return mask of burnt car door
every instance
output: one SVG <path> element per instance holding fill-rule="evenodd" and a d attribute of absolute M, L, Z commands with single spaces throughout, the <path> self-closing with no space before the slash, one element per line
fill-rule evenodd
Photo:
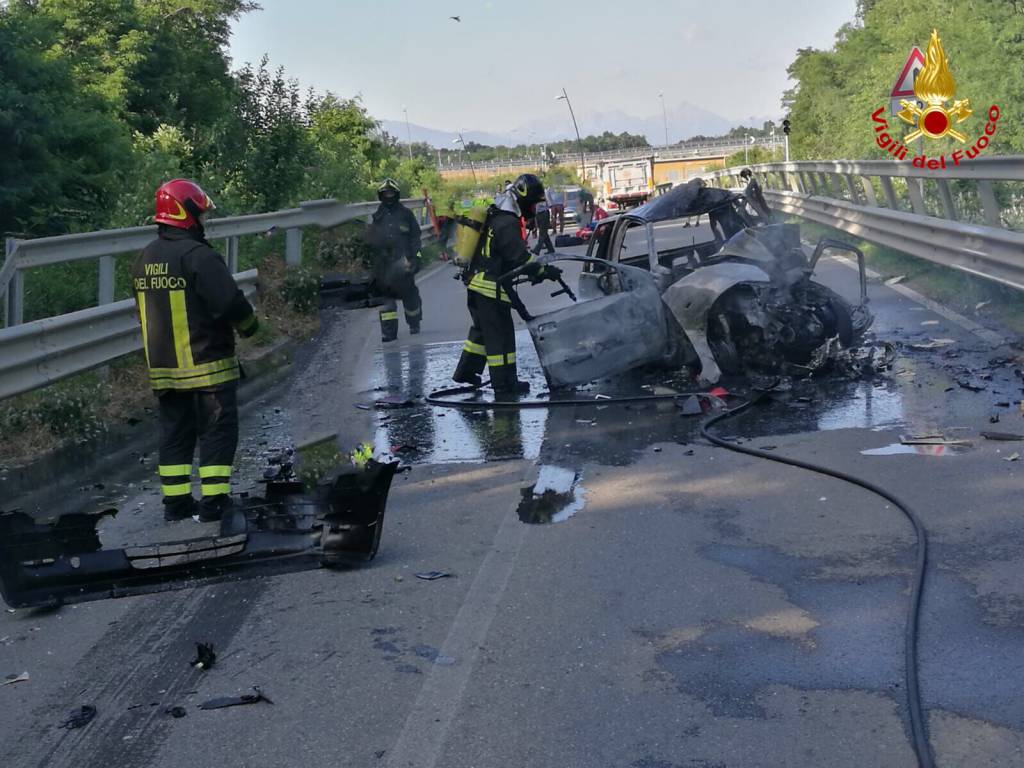
<path fill-rule="evenodd" d="M 660 361 L 670 347 L 665 310 L 660 298 L 660 288 L 650 271 L 635 267 L 600 263 L 601 272 L 591 272 L 587 282 L 589 295 L 583 295 L 586 300 L 531 319 L 527 324 L 548 382 L 552 388 L 568 387 L 619 374 L 645 364 Z"/>

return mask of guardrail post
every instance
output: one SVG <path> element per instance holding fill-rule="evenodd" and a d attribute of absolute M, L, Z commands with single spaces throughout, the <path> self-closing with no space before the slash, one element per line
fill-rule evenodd
<path fill-rule="evenodd" d="M 115 261 L 114 257 L 109 255 L 99 257 L 98 282 L 98 289 L 97 296 L 99 305 L 104 305 L 112 303 L 114 299 L 114 283 Z"/>
<path fill-rule="evenodd" d="M 8 301 L 7 314 L 7 322 L 8 326 L 22 325 L 24 316 L 24 272 L 20 269 L 15 271 L 7 292 Z"/>
<path fill-rule="evenodd" d="M 879 180 L 886 198 L 887 204 L 888 207 L 893 210 L 899 210 L 897 199 L 892 184 L 891 178 L 887 176 L 880 176 Z"/>
<path fill-rule="evenodd" d="M 13 275 L 7 288 L 3 307 L 4 311 L 3 324 L 0 328 L 15 324 L 12 321 L 13 313 L 12 309 L 13 305 L 13 287 L 14 277 Z M 16 239 L 8 237 L 5 241 L 5 258 L 3 265 L 5 266 L 13 256 Z"/>
<path fill-rule="evenodd" d="M 949 188 L 947 180 L 941 178 L 936 180 L 944 215 L 947 220 L 954 221 L 958 219 L 955 203 Z"/>
<path fill-rule="evenodd" d="M 225 239 L 225 261 L 231 273 L 233 274 L 238 272 L 239 250 L 239 239 L 236 235 Z"/>
<path fill-rule="evenodd" d="M 878 207 L 877 199 L 875 193 L 875 191 L 870 179 L 867 177 L 862 176 L 860 179 L 861 183 L 867 203 L 871 207 Z"/>
<path fill-rule="evenodd" d="M 907 178 L 907 184 L 908 194 L 910 198 L 913 212 L 920 215 L 928 215 L 924 203 L 922 191 L 923 180 L 914 178 Z"/>
<path fill-rule="evenodd" d="M 835 199 L 841 199 L 841 195 L 834 182 L 834 175 L 828 172 L 822 172 L 821 175 L 826 190 L 828 195 L 829 196 Z"/>
<path fill-rule="evenodd" d="M 285 246 L 286 264 L 290 266 L 295 266 L 301 264 L 301 229 L 297 228 L 291 228 L 286 230 Z"/>
<path fill-rule="evenodd" d="M 852 174 L 845 174 L 844 177 L 850 194 L 851 202 L 859 205 L 861 201 Z"/>
<path fill-rule="evenodd" d="M 979 180 L 977 183 L 977 189 L 980 198 L 986 224 L 993 227 L 1002 227 L 999 205 L 995 195 L 993 186 L 991 181 L 987 180 Z"/>

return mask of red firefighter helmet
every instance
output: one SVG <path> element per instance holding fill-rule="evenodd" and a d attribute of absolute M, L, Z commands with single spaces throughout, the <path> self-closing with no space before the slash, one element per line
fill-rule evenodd
<path fill-rule="evenodd" d="M 160 186 L 156 192 L 154 221 L 158 224 L 184 229 L 191 229 L 199 226 L 199 218 L 202 213 L 215 208 L 213 201 L 197 183 L 183 179 L 175 179 Z"/>

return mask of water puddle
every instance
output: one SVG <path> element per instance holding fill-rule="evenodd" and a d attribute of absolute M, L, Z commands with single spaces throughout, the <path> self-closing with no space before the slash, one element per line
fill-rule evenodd
<path fill-rule="evenodd" d="M 928 456 L 943 456 L 963 454 L 970 450 L 971 445 L 951 445 L 943 444 L 921 445 L 907 445 L 900 443 L 894 443 L 883 447 L 859 451 L 862 455 L 875 456 L 882 456 L 906 454 L 914 454 Z"/>
<path fill-rule="evenodd" d="M 585 504 L 586 490 L 578 484 L 579 474 L 573 470 L 552 465 L 542 465 L 535 485 L 521 489 L 522 498 L 517 511 L 519 519 L 526 524 L 546 524 L 564 522 L 577 513 Z"/>

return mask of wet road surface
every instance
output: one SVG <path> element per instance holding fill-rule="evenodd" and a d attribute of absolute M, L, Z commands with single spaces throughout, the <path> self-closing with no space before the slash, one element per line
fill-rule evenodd
<path fill-rule="evenodd" d="M 905 724 L 902 649 L 906 591 L 913 560 L 913 534 L 898 511 L 859 488 L 712 447 L 699 438 L 699 421 L 670 402 L 507 412 L 443 409 L 422 404 L 423 393 L 446 386 L 468 326 L 462 287 L 443 269 L 424 277 L 425 332 L 380 349 L 372 313 L 332 313 L 317 341 L 298 356 L 292 380 L 249 398 L 236 487 L 252 490 L 269 454 L 335 435 L 342 451 L 365 439 L 413 468 L 395 479 L 380 556 L 369 568 L 347 572 L 313 571 L 0 616 L 0 675 L 30 672 L 30 681 L 0 687 L 0 759 L 15 766 L 337 765 L 358 766 L 909 766 L 914 764 Z M 939 766 L 1024 765 L 1022 521 L 1018 511 L 1022 461 L 1007 461 L 1023 444 L 984 441 L 980 430 L 1024 432 L 1015 355 L 877 283 L 871 289 L 877 337 L 902 344 L 894 370 L 874 380 L 825 382 L 800 387 L 721 427 L 721 432 L 757 447 L 855 472 L 910 499 L 931 533 L 932 557 L 922 617 L 921 680 Z M 200 526 L 161 523 L 151 466 L 129 467 L 108 490 L 123 512 L 101 530 L 106 545 L 177 537 Z M 688 388 L 680 377 L 632 376 L 590 390 L 638 393 Z M 872 455 L 906 435 L 939 434 L 971 442 L 971 446 L 914 446 L 911 454 Z M 215 696 L 248 693 L 257 684 L 274 703 L 203 712 L 195 705 Z M 517 335 L 521 373 L 538 393 L 547 391 L 526 331 Z M 845 294 L 855 290 L 854 273 L 836 261 L 822 263 L 822 279 Z M 69 708 L 95 704 L 97 719 L 78 731 L 57 728 Z M 199 640 L 214 642 L 219 663 L 204 673 L 187 665 Z M 565 302 L 542 285 L 523 292 L 524 301 L 537 313 Z M 414 399 L 409 408 L 376 410 L 376 399 Z M 452 574 L 433 582 L 414 577 L 432 569 Z M 185 719 L 164 714 L 172 704 L 186 707 Z"/>

